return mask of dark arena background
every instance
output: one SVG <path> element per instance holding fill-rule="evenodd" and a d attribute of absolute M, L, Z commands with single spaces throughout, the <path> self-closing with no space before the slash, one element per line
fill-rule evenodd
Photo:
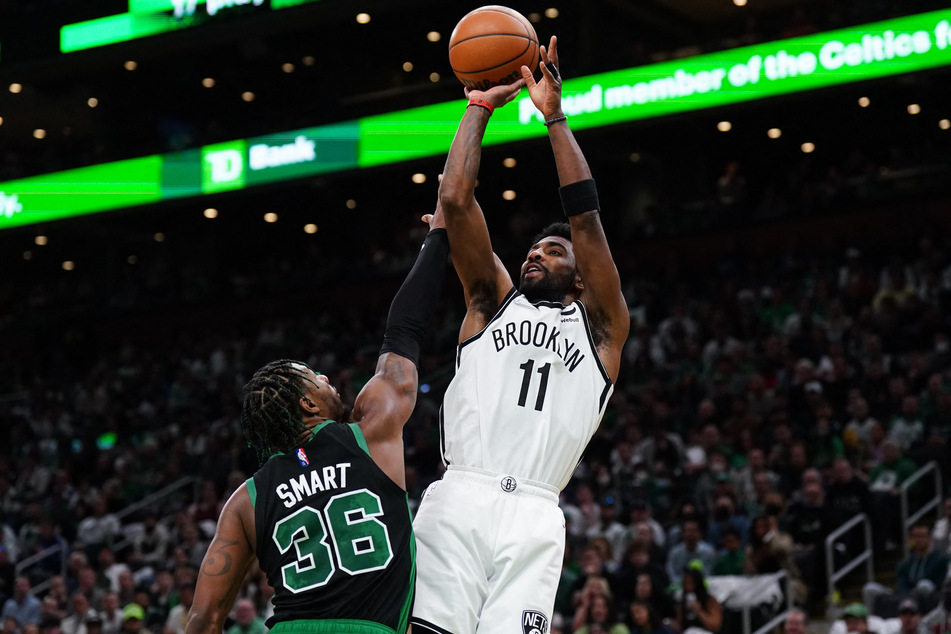
<path fill-rule="evenodd" d="M 924 522 L 935 552 L 946 558 L 951 541 L 945 509 L 951 430 L 951 11 L 939 0 L 737 0 L 588 0 L 581 2 L 507 4 L 532 20 L 542 44 L 557 34 L 569 121 L 598 181 L 604 225 L 630 307 L 631 331 L 613 401 L 562 499 L 569 539 L 551 632 L 571 632 L 590 623 L 578 601 L 599 577 L 615 622 L 630 623 L 632 601 L 646 598 L 675 627 L 680 587 L 666 565 L 685 550 L 684 524 L 696 520 L 712 554 L 704 571 L 724 609 L 723 633 L 774 631 L 797 605 L 810 617 L 810 631 L 825 632 L 846 607 L 866 604 L 870 619 L 899 618 L 897 600 L 920 580 L 902 577 L 911 527 Z M 448 36 L 461 16 L 480 5 L 438 1 L 264 0 L 0 1 L 0 445 L 0 600 L 14 596 L 15 578 L 25 578 L 43 603 L 38 629 L 76 634 L 76 593 L 93 599 L 92 609 L 145 603 L 146 627 L 158 634 L 182 634 L 181 619 L 222 503 L 258 466 L 240 431 L 240 389 L 255 369 L 274 358 L 298 358 L 327 374 L 349 402 L 373 372 L 390 300 L 416 256 L 452 133 L 464 110 L 463 88 L 448 66 Z M 542 124 L 513 103 L 497 111 L 488 127 L 513 132 L 485 147 L 477 192 L 498 254 L 514 273 L 538 229 L 561 216 L 554 164 Z M 404 431 L 410 503 L 442 473 L 437 412 L 450 377 L 464 307 L 461 286 L 452 274 L 420 360 L 420 399 Z M 255 569 L 239 594 L 267 616 L 270 592 Z M 918 601 L 920 614 L 942 609 L 942 577 Z M 895 601 L 870 599 L 868 581 L 879 582 Z M 3 624 L 5 634 L 30 633 L 29 624 Z M 638 578 L 646 573 L 655 590 L 646 597 Z M 770 547 L 766 527 L 789 547 Z"/>

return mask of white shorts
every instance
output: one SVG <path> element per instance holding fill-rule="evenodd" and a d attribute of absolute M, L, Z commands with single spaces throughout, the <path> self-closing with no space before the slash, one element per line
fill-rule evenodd
<path fill-rule="evenodd" d="M 450 466 L 443 479 L 432 484 L 425 492 L 414 521 L 417 549 L 417 584 L 412 622 L 414 634 L 492 634 L 546 632 L 551 618 L 564 555 L 565 517 L 559 506 L 557 489 L 547 485 L 469 468 Z"/>

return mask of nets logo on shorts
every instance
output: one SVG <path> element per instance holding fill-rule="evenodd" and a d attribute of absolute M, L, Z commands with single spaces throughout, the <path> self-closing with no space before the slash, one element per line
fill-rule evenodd
<path fill-rule="evenodd" d="M 503 491 L 508 492 L 514 492 L 518 485 L 516 479 L 510 476 L 506 476 L 501 479 L 500 484 Z"/>
<path fill-rule="evenodd" d="M 522 616 L 522 628 L 524 634 L 547 634 L 549 625 L 548 617 L 539 611 L 533 610 L 524 610 Z"/>

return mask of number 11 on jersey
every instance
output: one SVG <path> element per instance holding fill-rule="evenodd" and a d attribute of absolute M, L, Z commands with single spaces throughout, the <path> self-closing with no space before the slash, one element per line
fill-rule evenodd
<path fill-rule="evenodd" d="M 531 358 L 518 367 L 524 371 L 518 401 L 519 406 L 525 407 L 532 382 L 533 382 L 535 361 Z M 535 400 L 534 407 L 535 411 L 541 411 L 543 406 L 547 389 L 549 374 L 551 367 L 551 363 L 549 362 L 538 368 L 537 373 L 541 375 L 540 383 Z"/>

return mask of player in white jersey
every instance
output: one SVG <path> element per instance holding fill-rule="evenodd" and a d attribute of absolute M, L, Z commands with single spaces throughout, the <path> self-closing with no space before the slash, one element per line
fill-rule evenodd
<path fill-rule="evenodd" d="M 460 334 L 455 376 L 447 391 L 442 410 L 443 450 L 448 466 L 445 476 L 426 491 L 413 525 L 417 538 L 418 580 L 413 619 L 414 632 L 544 634 L 548 630 L 564 551 L 565 523 L 557 500 L 601 419 L 619 370 L 620 357 L 629 329 L 629 312 L 600 221 L 597 193 L 588 165 L 570 130 L 562 106 L 556 39 L 552 36 L 549 48 L 541 47 L 541 78 L 537 83 L 527 67 L 522 68 L 523 79 L 516 84 L 466 92 L 469 103 L 450 148 L 439 191 L 454 263 L 465 291 L 467 310 Z M 543 114 L 555 158 L 563 206 L 569 222 L 547 227 L 531 246 L 521 269 L 518 289 L 493 251 L 483 213 L 473 194 L 481 160 L 481 142 L 493 110 L 513 100 L 525 84 L 535 106 Z"/>

